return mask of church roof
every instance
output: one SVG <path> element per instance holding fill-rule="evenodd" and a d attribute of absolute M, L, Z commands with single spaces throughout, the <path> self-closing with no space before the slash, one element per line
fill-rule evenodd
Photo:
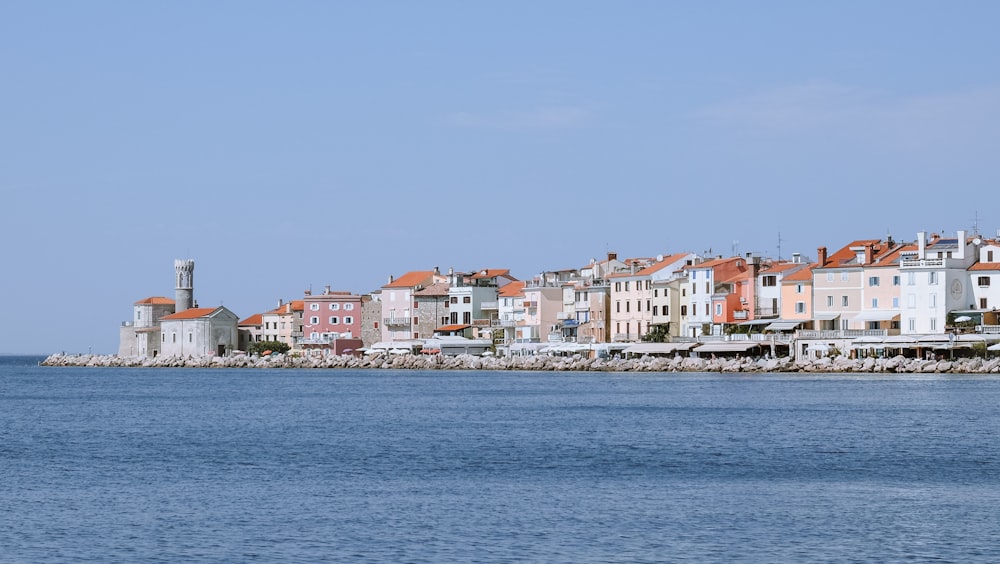
<path fill-rule="evenodd" d="M 155 296 L 153 297 L 149 297 L 135 302 L 134 305 L 175 305 L 175 300 L 165 297 Z"/>

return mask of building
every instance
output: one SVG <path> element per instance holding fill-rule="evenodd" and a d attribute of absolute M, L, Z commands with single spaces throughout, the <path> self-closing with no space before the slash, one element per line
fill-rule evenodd
<path fill-rule="evenodd" d="M 155 357 L 163 353 L 163 339 L 161 331 L 161 320 L 165 317 L 197 306 L 194 297 L 194 261 L 189 259 L 176 259 L 174 263 L 175 273 L 175 299 L 157 296 L 147 298 L 134 303 L 132 319 L 121 324 L 120 335 L 119 356 Z"/>
<path fill-rule="evenodd" d="M 238 348 L 242 351 L 247 351 L 252 343 L 258 342 L 262 341 L 263 333 L 263 315 L 258 313 L 238 322 L 237 326 L 238 332 Z"/>
<path fill-rule="evenodd" d="M 335 354 L 341 354 L 347 349 L 353 350 L 361 347 L 362 317 L 363 303 L 366 297 L 346 291 L 332 291 L 330 286 L 326 286 L 323 293 L 315 295 L 306 291 L 303 301 L 304 314 L 302 337 L 296 339 L 296 348 L 318 349 L 331 351 Z"/>
<path fill-rule="evenodd" d="M 187 357 L 210 355 L 215 356 L 226 356 L 239 348 L 239 339 L 237 326 L 239 319 L 237 315 L 223 306 L 213 308 L 192 308 L 163 317 L 160 321 L 161 331 L 161 354 L 168 356 Z"/>
<path fill-rule="evenodd" d="M 419 338 L 419 332 L 415 330 L 419 325 L 419 319 L 414 320 L 414 297 L 415 293 L 435 283 L 446 282 L 447 278 L 441 275 L 439 269 L 428 271 L 411 271 L 398 278 L 390 276 L 387 284 L 381 288 L 381 313 L 380 340 L 385 342 L 415 340 Z"/>

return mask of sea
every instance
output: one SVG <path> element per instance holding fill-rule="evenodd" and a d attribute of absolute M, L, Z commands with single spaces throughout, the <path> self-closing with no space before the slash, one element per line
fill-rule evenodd
<path fill-rule="evenodd" d="M 41 357 L 0 356 L 0 562 L 545 562 L 1000 562 L 1000 377 L 954 375 L 625 373 L 40 367 Z"/>

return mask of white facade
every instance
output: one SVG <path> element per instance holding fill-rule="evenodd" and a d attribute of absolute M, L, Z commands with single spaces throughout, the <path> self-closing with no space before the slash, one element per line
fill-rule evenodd
<path fill-rule="evenodd" d="M 194 308 L 165 317 L 161 321 L 161 354 L 168 356 L 185 357 L 192 357 L 208 355 L 221 356 L 238 349 L 238 317 L 224 306 L 216 308 Z"/>
<path fill-rule="evenodd" d="M 917 252 L 902 259 L 900 265 L 901 285 L 901 334 L 925 334 L 944 333 L 948 314 L 953 310 L 965 310 L 974 305 L 975 293 L 971 287 L 969 269 L 976 262 L 975 246 L 967 240 L 965 231 L 959 230 L 956 238 L 928 238 L 924 232 L 918 233 Z"/>

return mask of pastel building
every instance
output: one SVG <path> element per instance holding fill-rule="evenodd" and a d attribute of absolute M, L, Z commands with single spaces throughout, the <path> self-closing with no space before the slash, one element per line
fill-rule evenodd
<path fill-rule="evenodd" d="M 133 317 L 131 321 L 123 323 L 120 332 L 120 344 L 118 356 L 156 357 L 160 352 L 160 319 L 175 312 L 175 300 L 166 297 L 154 296 L 133 303 Z"/>
<path fill-rule="evenodd" d="M 935 234 L 929 236 L 924 232 L 918 232 L 915 253 L 903 257 L 900 263 L 900 273 L 902 277 L 901 332 L 905 334 L 927 334 L 944 333 L 949 313 L 956 310 L 966 310 L 975 308 L 975 290 L 971 288 L 969 271 L 978 258 L 977 246 L 964 230 L 959 230 L 954 238 L 945 238 Z"/>
<path fill-rule="evenodd" d="M 327 285 L 321 294 L 306 293 L 303 298 L 303 323 L 302 336 L 297 342 L 297 346 L 335 349 L 337 341 L 345 339 L 360 339 L 362 324 L 362 308 L 364 297 L 347 291 L 334 291 Z"/>
<path fill-rule="evenodd" d="M 246 352 L 251 344 L 262 341 L 263 333 L 263 315 L 259 313 L 250 316 L 238 322 L 237 326 L 238 332 L 238 349 Z"/>
<path fill-rule="evenodd" d="M 420 338 L 419 333 L 415 330 L 419 324 L 419 319 L 414 320 L 414 299 L 416 292 L 436 283 L 447 282 L 447 277 L 441 275 L 440 271 L 436 268 L 430 271 L 411 271 L 398 278 L 390 277 L 388 283 L 381 288 L 381 310 L 382 316 L 380 328 L 381 341 L 389 342 L 411 340 Z"/>

